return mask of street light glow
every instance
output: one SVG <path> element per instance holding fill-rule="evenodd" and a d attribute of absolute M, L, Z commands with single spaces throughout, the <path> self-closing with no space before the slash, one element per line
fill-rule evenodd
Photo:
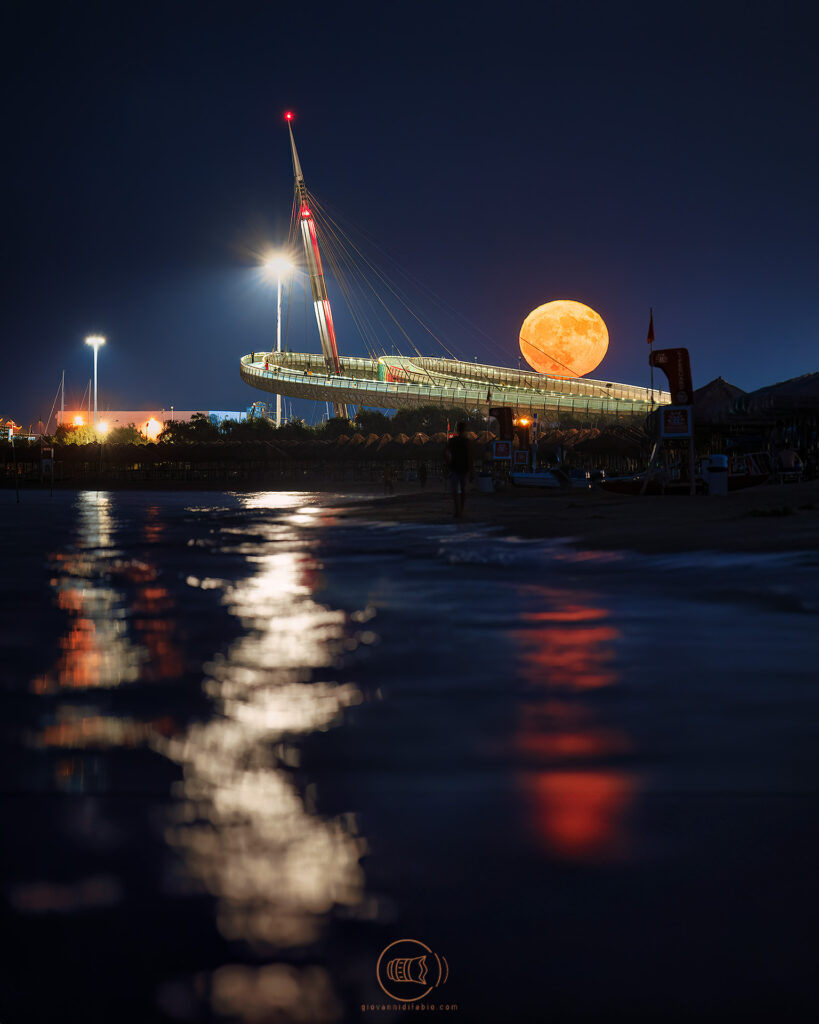
<path fill-rule="evenodd" d="M 275 276 L 277 284 L 277 309 L 276 332 L 276 348 L 277 354 L 281 352 L 281 319 L 282 297 L 282 280 L 294 270 L 293 264 L 287 257 L 284 252 L 270 254 L 265 264 L 265 271 L 270 276 Z M 281 426 L 281 393 L 276 394 L 276 424 L 277 428 Z"/>
<path fill-rule="evenodd" d="M 151 441 L 156 441 L 163 428 L 163 425 L 153 417 L 150 417 L 148 421 L 140 428 L 140 432 Z"/>
<path fill-rule="evenodd" d="M 84 425 L 84 418 L 80 415 L 75 415 L 73 419 L 73 426 L 80 427 Z"/>
<path fill-rule="evenodd" d="M 277 254 L 268 258 L 264 265 L 266 271 L 278 277 L 284 277 L 294 269 L 293 265 L 289 259 L 283 254 Z"/>
<path fill-rule="evenodd" d="M 104 421 L 100 421 L 97 425 L 97 432 L 103 435 L 107 434 L 109 428 L 109 424 Z"/>
<path fill-rule="evenodd" d="M 93 335 L 85 337 L 85 343 L 93 347 L 93 371 L 94 393 L 94 407 L 93 422 L 96 429 L 97 424 L 97 371 L 98 351 L 101 346 L 105 344 L 105 337 L 97 335 Z"/>

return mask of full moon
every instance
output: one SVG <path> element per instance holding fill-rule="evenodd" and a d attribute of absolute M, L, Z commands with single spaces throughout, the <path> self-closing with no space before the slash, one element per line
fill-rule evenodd
<path fill-rule="evenodd" d="M 609 340 L 608 330 L 601 316 L 588 306 L 574 300 L 560 299 L 543 304 L 530 312 L 523 323 L 520 333 L 520 348 L 523 356 L 529 365 L 539 372 L 562 377 L 577 377 L 585 375 L 597 367 L 606 354 Z"/>

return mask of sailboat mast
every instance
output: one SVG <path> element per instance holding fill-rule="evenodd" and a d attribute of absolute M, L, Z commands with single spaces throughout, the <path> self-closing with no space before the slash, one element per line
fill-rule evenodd
<path fill-rule="evenodd" d="M 314 308 L 325 364 L 331 373 L 340 374 L 340 365 L 332 313 L 324 276 L 315 222 L 310 205 L 292 130 L 292 113 L 288 112 L 285 116 L 289 131 L 293 163 L 298 217 L 310 282 Z M 336 416 L 347 417 L 346 405 L 335 403 L 334 408 Z"/>

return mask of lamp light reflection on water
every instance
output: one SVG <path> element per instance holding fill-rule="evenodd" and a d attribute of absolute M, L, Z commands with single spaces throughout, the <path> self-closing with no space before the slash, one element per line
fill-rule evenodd
<path fill-rule="evenodd" d="M 298 546 L 282 550 L 279 544 L 272 551 L 247 558 L 256 571 L 250 578 L 224 587 L 223 604 L 241 621 L 245 631 L 227 652 L 210 663 L 205 687 L 220 713 L 159 745 L 165 754 L 183 765 L 185 806 L 167 833 L 168 841 L 183 853 L 186 875 L 179 885 L 200 884 L 218 899 L 217 923 L 224 937 L 261 948 L 303 945 L 315 941 L 334 905 L 355 906 L 362 901 L 363 881 L 359 860 L 364 848 L 349 820 L 326 820 L 312 813 L 286 770 L 295 753 L 288 740 L 331 725 L 345 708 L 361 700 L 356 686 L 312 678 L 317 670 L 330 669 L 345 644 L 345 615 L 314 602 L 310 582 L 316 566 Z M 282 541 L 280 525 L 273 536 Z M 259 543 L 256 550 L 271 551 Z"/>
<path fill-rule="evenodd" d="M 215 925 L 224 938 L 251 947 L 262 958 L 284 948 L 305 947 L 320 937 L 335 907 L 365 917 L 377 911 L 365 898 L 360 859 L 365 850 L 353 816 L 325 818 L 314 812 L 312 791 L 300 791 L 290 773 L 298 761 L 298 740 L 313 731 L 329 729 L 362 696 L 355 684 L 335 681 L 335 665 L 340 653 L 376 638 L 371 628 L 357 639 L 350 635 L 346 614 L 317 602 L 322 574 L 304 539 L 283 516 L 253 520 L 251 530 L 238 529 L 228 513 L 207 547 L 241 560 L 251 573 L 237 582 L 218 576 L 182 576 L 189 587 L 208 591 L 241 626 L 240 638 L 206 665 L 202 687 L 213 703 L 213 716 L 182 727 L 169 716 L 140 719 L 137 714 L 106 713 L 92 703 L 56 702 L 28 739 L 30 748 L 66 752 L 54 762 L 56 788 L 77 793 L 103 784 L 109 752 L 148 747 L 182 766 L 182 778 L 165 821 L 165 840 L 180 855 L 170 869 L 169 889 L 177 894 L 208 891 L 216 900 Z M 54 602 L 67 614 L 56 664 L 31 684 L 41 694 L 174 679 L 182 673 L 185 661 L 176 634 L 183 604 L 145 553 L 136 558 L 117 547 L 121 542 L 113 499 L 105 493 L 83 492 L 77 499 L 74 544 L 52 555 Z M 265 1021 L 289 1014 L 320 1022 L 339 1019 L 339 1007 L 329 975 L 321 966 L 273 964 L 258 966 L 223 964 L 207 979 L 213 1011 L 245 1021 Z M 70 883 L 40 882 L 14 893 L 21 909 L 74 913 L 120 901 L 121 888 L 81 879 Z M 311 518 L 300 494 L 279 493 L 248 497 L 251 507 L 292 510 L 295 517 Z M 189 1004 L 193 990 L 185 979 L 164 985 L 157 998 L 171 1010 Z M 146 507 L 141 539 L 148 546 L 160 541 L 165 527 L 156 506 Z M 368 608 L 352 620 L 366 622 L 375 614 Z"/>
<path fill-rule="evenodd" d="M 319 504 L 320 496 L 312 492 L 284 491 L 270 491 L 251 494 L 240 494 L 236 495 L 244 508 L 251 510 L 271 510 L 298 509 L 303 513 L 311 509 L 311 503 Z"/>
<path fill-rule="evenodd" d="M 175 641 L 173 618 L 169 615 L 173 603 L 166 587 L 159 583 L 157 570 L 149 562 L 123 557 L 114 544 L 115 528 L 110 495 L 105 492 L 80 492 L 76 500 L 76 540 L 73 548 L 52 555 L 54 574 L 51 581 L 57 607 L 68 614 L 66 629 L 59 642 L 61 653 L 53 669 L 32 680 L 32 689 L 39 694 L 64 689 L 111 688 L 141 680 L 178 678 L 183 669 L 183 659 Z M 161 530 L 154 507 L 148 509 L 144 531 L 147 543 L 158 541 Z M 133 593 L 126 597 L 125 588 Z"/>
<path fill-rule="evenodd" d="M 123 613 L 121 595 L 105 578 L 100 565 L 100 553 L 106 560 L 111 557 L 113 528 L 109 495 L 101 492 L 81 492 L 77 498 L 77 535 L 75 549 L 53 555 L 54 576 L 50 582 L 56 593 L 56 605 L 68 614 L 67 629 L 59 641 L 61 653 L 53 669 L 34 679 L 31 686 L 35 692 L 44 693 L 62 688 L 75 689 L 108 688 L 135 681 L 139 676 L 141 659 L 139 651 L 128 637 Z"/>

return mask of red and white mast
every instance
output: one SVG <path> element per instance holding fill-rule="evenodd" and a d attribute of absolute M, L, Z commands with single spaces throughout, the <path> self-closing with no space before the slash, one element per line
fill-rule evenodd
<path fill-rule="evenodd" d="M 325 363 L 330 373 L 341 374 L 333 319 L 323 271 L 315 220 L 312 213 L 292 131 L 293 113 L 287 112 L 285 116 L 290 136 L 295 182 L 297 215 L 300 227 L 317 323 Z M 347 418 L 346 404 L 334 403 L 335 416 Z"/>

